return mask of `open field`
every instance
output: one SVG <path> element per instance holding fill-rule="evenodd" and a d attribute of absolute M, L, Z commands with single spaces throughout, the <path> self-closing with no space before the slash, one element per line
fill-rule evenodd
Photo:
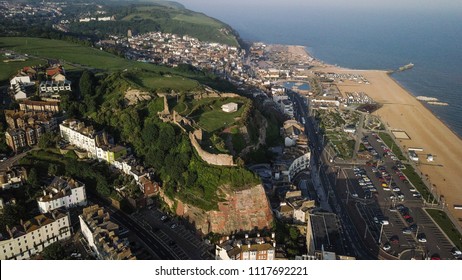
<path fill-rule="evenodd" d="M 200 83 L 198 81 L 186 78 L 180 76 L 170 75 L 161 75 L 154 72 L 143 72 L 137 73 L 135 77 L 131 80 L 140 86 L 141 86 L 151 90 L 161 90 L 168 91 L 173 89 L 178 92 L 179 91 L 187 91 L 196 89 L 200 87 Z"/>
<path fill-rule="evenodd" d="M 237 122 L 239 117 L 241 117 L 245 107 L 243 101 L 239 99 L 235 98 L 227 98 L 225 99 L 212 99 L 207 103 L 203 104 L 200 108 L 192 113 L 193 119 L 195 119 L 199 126 L 205 130 L 211 132 L 219 130 L 223 128 L 231 126 Z M 237 111 L 230 113 L 226 113 L 222 111 L 221 106 L 230 102 L 236 102 L 239 106 Z M 196 113 L 201 112 L 197 116 Z"/>
<path fill-rule="evenodd" d="M 37 57 L 44 58 L 49 58 L 62 60 L 69 63 L 76 64 L 93 68 L 106 70 L 123 69 L 135 66 L 137 63 L 127 60 L 97 49 L 83 46 L 64 41 L 35 38 L 2 37 L 0 38 L 0 48 L 7 49 Z"/>
<path fill-rule="evenodd" d="M 9 79 L 18 72 L 18 70 L 26 66 L 45 64 L 46 64 L 46 60 L 41 59 L 37 59 L 33 58 L 35 59 L 29 59 L 25 61 L 15 62 L 3 62 L 3 60 L 0 61 L 0 82 L 5 81 Z"/>
<path fill-rule="evenodd" d="M 25 54 L 29 54 L 30 60 L 24 63 L 16 64 L 17 66 L 42 64 L 47 59 L 58 59 L 64 65 L 66 70 L 75 70 L 92 69 L 104 71 L 113 71 L 131 69 L 147 70 L 151 72 L 156 73 L 159 78 L 155 78 L 151 75 L 144 81 L 145 85 L 141 81 L 140 85 L 150 88 L 189 90 L 195 88 L 201 83 L 222 91 L 233 91 L 233 86 L 229 83 L 206 76 L 185 70 L 128 60 L 97 49 L 59 40 L 55 40 L 36 38 L 10 37 L 0 37 L 0 49 L 12 50 L 18 53 Z M 0 67 L 0 76 L 6 79 L 18 70 L 14 65 L 7 68 Z"/>

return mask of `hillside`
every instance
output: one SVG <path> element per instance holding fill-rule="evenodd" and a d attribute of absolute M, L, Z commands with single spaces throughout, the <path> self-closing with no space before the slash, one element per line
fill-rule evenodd
<path fill-rule="evenodd" d="M 0 49 L 14 51 L 19 54 L 28 54 L 28 60 L 19 62 L 3 62 L 4 57 L 0 56 L 0 83 L 5 81 L 13 75 L 22 67 L 46 63 L 46 59 L 52 59 L 59 60 L 67 71 L 76 72 L 80 72 L 85 69 L 95 72 L 109 72 L 127 69 L 136 69 L 148 71 L 152 73 L 150 77 L 143 80 L 147 86 L 152 85 L 162 90 L 172 89 L 187 90 L 196 88 L 200 84 L 206 85 L 221 91 L 233 91 L 234 87 L 229 83 L 223 81 L 215 76 L 187 67 L 168 68 L 168 67 L 128 60 L 100 50 L 98 49 L 60 40 L 54 40 L 38 38 L 16 37 L 0 37 Z"/>
<path fill-rule="evenodd" d="M 239 46 L 239 39 L 237 33 L 230 27 L 222 22 L 209 17 L 202 13 L 195 12 L 185 9 L 182 5 L 170 2 L 162 1 L 151 4 L 143 4 L 136 2 L 127 2 L 131 5 L 121 4 L 118 2 L 113 3 L 107 2 L 108 13 L 114 17 L 116 21 L 100 22 L 102 21 L 80 22 L 75 22 L 70 25 L 70 31 L 92 37 L 96 36 L 100 37 L 104 37 L 108 34 L 112 34 L 122 36 L 126 36 L 129 29 L 135 34 L 157 31 L 195 37 L 202 41 L 206 41 L 222 43 L 234 46 Z"/>

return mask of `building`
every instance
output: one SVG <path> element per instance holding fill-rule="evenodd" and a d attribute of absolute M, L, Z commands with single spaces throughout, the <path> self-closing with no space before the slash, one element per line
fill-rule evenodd
<path fill-rule="evenodd" d="M 21 111 L 30 112 L 48 112 L 57 113 L 60 111 L 59 106 L 59 102 L 57 101 L 40 101 L 24 100 L 19 103 L 20 109 Z"/>
<path fill-rule="evenodd" d="M 32 256 L 43 251 L 44 248 L 60 240 L 68 239 L 71 235 L 70 219 L 67 213 L 59 210 L 55 210 L 50 213 L 42 214 L 37 216 L 32 219 L 24 222 L 22 220 L 19 225 L 11 228 L 6 226 L 6 236 L 2 235 L 0 243 L 0 259 L 4 260 L 13 259 L 28 259 Z"/>
<path fill-rule="evenodd" d="M 23 167 L 14 167 L 8 170 L 0 171 L 0 179 L 1 189 L 6 190 L 12 188 L 18 188 L 22 186 L 23 182 L 27 180 L 27 170 Z"/>
<path fill-rule="evenodd" d="M 144 195 L 146 197 L 150 197 L 156 194 L 160 191 L 160 187 L 159 183 L 156 182 L 151 180 L 146 177 L 142 177 L 139 182 L 138 184 L 141 191 Z"/>
<path fill-rule="evenodd" d="M 315 255 L 319 253 L 330 252 L 339 255 L 346 255 L 344 240 L 342 235 L 341 226 L 337 216 L 333 213 L 318 212 L 320 213 L 311 213 L 307 215 L 306 242 L 308 255 Z"/>
<path fill-rule="evenodd" d="M 47 188 L 43 190 L 43 195 L 37 199 L 39 209 L 41 213 L 45 213 L 61 207 L 69 208 L 77 206 L 83 206 L 87 204 L 85 186 L 83 183 L 71 178 L 63 177 L 55 177 L 52 182 Z"/>
<path fill-rule="evenodd" d="M 283 153 L 283 161 L 287 164 L 288 168 L 287 168 L 290 182 L 299 173 L 304 170 L 309 169 L 310 165 L 310 161 L 311 153 L 308 144 L 308 139 L 304 132 L 304 126 L 296 121 L 294 120 L 289 120 L 284 122 L 283 129 L 283 134 L 285 138 L 285 145 Z"/>
<path fill-rule="evenodd" d="M 27 146 L 31 147 L 37 144 L 41 136 L 45 133 L 55 131 L 57 127 L 57 120 L 52 112 L 30 112 L 11 110 L 5 110 L 5 118 L 9 127 L 5 134 L 6 141 L 9 147 L 15 152 Z"/>
<path fill-rule="evenodd" d="M 59 80 L 57 81 L 42 81 L 39 86 L 40 95 L 43 96 L 49 96 L 59 98 L 59 93 L 63 91 L 70 91 L 72 90 L 71 83 L 70 81 L 66 80 L 63 81 Z M 62 76 L 64 75 L 58 74 L 56 74 Z"/>
<path fill-rule="evenodd" d="M 118 235 L 120 231 L 122 231 L 118 225 L 110 220 L 110 215 L 105 209 L 97 205 L 93 205 L 84 209 L 83 214 L 79 216 L 82 233 L 88 243 L 89 246 L 93 251 L 98 259 L 109 260 L 131 260 L 136 259 L 132 254 L 128 244 L 128 240 L 124 238 L 120 238 Z"/>
<path fill-rule="evenodd" d="M 88 152 L 90 157 L 97 158 L 97 138 L 103 137 L 103 131 L 97 131 L 91 126 L 87 126 L 82 122 L 77 120 L 71 119 L 66 119 L 63 123 L 59 125 L 61 137 L 67 141 L 71 144 Z"/>
<path fill-rule="evenodd" d="M 107 162 L 110 164 L 112 164 L 117 160 L 127 155 L 127 149 L 124 147 L 119 145 L 115 145 L 107 144 L 109 145 L 105 145 L 96 148 L 97 158 L 98 160 L 102 160 Z"/>
<path fill-rule="evenodd" d="M 274 232 L 271 237 L 261 237 L 258 233 L 256 237 L 250 238 L 246 233 L 245 238 L 239 239 L 226 237 L 226 239 L 220 241 L 220 242 L 216 247 L 215 255 L 217 260 L 275 260 L 275 252 L 276 244 Z"/>
<path fill-rule="evenodd" d="M 221 108 L 223 111 L 228 113 L 235 112 L 238 110 L 238 104 L 233 102 L 228 103 L 221 106 Z"/>
<path fill-rule="evenodd" d="M 16 152 L 21 149 L 27 146 L 26 135 L 23 129 L 8 129 L 5 133 L 5 139 L 7 144 L 12 150 Z"/>

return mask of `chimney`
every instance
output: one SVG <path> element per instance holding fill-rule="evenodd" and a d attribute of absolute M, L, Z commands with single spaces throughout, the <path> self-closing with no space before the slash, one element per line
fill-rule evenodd
<path fill-rule="evenodd" d="M 248 234 L 245 234 L 245 239 L 248 239 L 249 235 L 248 237 Z"/>
<path fill-rule="evenodd" d="M 229 236 L 226 236 L 226 240 L 228 241 L 230 239 Z"/>
<path fill-rule="evenodd" d="M 273 242 L 273 247 L 276 248 L 276 242 Z"/>
<path fill-rule="evenodd" d="M 274 239 L 275 239 L 275 233 L 274 232 L 271 234 L 271 238 Z"/>
<path fill-rule="evenodd" d="M 251 246 L 250 242 L 247 244 L 249 250 L 250 248 L 251 250 Z"/>
<path fill-rule="evenodd" d="M 260 233 L 257 233 L 257 238 L 261 237 L 260 236 Z"/>

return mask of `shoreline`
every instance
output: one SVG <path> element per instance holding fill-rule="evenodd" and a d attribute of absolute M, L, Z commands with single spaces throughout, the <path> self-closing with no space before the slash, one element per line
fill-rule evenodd
<path fill-rule="evenodd" d="M 395 79 L 391 76 L 394 73 L 388 73 L 389 77 L 406 92 L 413 97 L 420 103 L 422 104 L 422 106 L 426 108 L 429 112 L 429 113 L 433 115 L 445 126 L 457 137 L 461 140 L 462 140 L 462 136 L 455 132 L 451 126 L 444 120 L 438 116 L 433 112 L 431 110 L 429 107 L 427 102 L 417 99 L 417 96 L 416 96 L 409 90 Z"/>
<path fill-rule="evenodd" d="M 462 172 L 462 138 L 446 123 L 434 113 L 430 109 L 427 104 L 417 99 L 415 95 L 396 80 L 389 70 L 365 69 L 351 69 L 325 63 L 311 55 L 305 46 L 304 49 L 308 56 L 314 59 L 314 67 L 309 70 L 322 72 L 362 74 L 371 84 L 361 84 L 351 81 L 345 81 L 341 83 L 334 82 L 343 96 L 349 91 L 365 92 L 377 102 L 383 104 L 381 108 L 372 114 L 380 118 L 388 131 L 397 130 L 405 131 L 411 139 L 397 139 L 393 137 L 405 154 L 408 147 L 421 147 L 424 151 L 418 153 L 420 159 L 416 171 L 428 183 L 429 189 L 437 199 L 444 196 L 444 205 L 455 221 L 458 227 L 462 226 L 462 211 L 454 210 L 453 205 L 462 205 Z M 429 153 L 436 157 L 434 162 L 427 162 L 426 157 Z"/>

